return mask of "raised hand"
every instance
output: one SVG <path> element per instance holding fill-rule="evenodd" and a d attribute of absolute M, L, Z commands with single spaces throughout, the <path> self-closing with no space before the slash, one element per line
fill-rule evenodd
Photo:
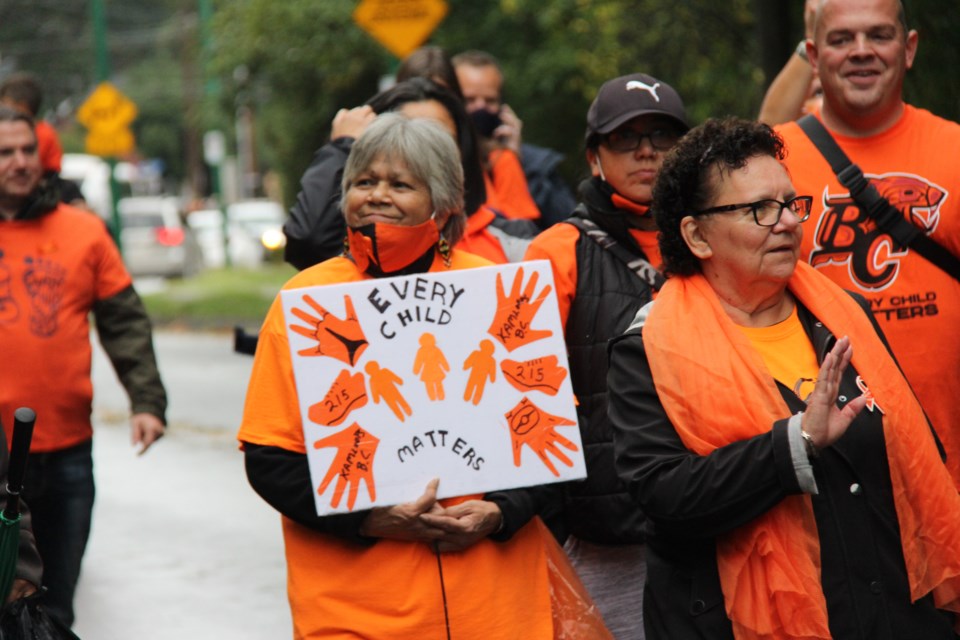
<path fill-rule="evenodd" d="M 541 290 L 537 298 L 533 299 L 539 274 L 535 272 L 521 293 L 522 282 L 524 275 L 523 267 L 520 267 L 515 275 L 510 294 L 505 296 L 502 277 L 498 272 L 496 283 L 497 303 L 496 312 L 488 333 L 501 342 L 509 351 L 552 335 L 552 331 L 532 329 L 531 324 L 538 310 L 551 290 L 550 284 Z"/>
<path fill-rule="evenodd" d="M 563 425 L 577 425 L 574 421 L 545 412 L 525 397 L 506 416 L 511 434 L 514 463 L 518 468 L 521 463 L 521 449 L 525 445 L 532 449 L 555 476 L 560 476 L 548 453 L 566 465 L 572 467 L 573 463 L 569 457 L 558 448 L 558 444 L 571 451 L 578 451 L 577 445 L 556 432 L 555 427 Z"/>
<path fill-rule="evenodd" d="M 311 421 L 324 426 L 336 426 L 345 421 L 350 412 L 366 405 L 368 400 L 363 375 L 358 372 L 352 375 L 348 369 L 342 369 L 321 401 L 310 406 L 308 412 L 308 417 Z"/>
<path fill-rule="evenodd" d="M 306 294 L 301 299 L 319 315 L 315 316 L 295 306 L 291 310 L 293 314 L 309 326 L 290 325 L 290 329 L 306 337 L 318 341 L 315 347 L 298 351 L 300 356 L 326 356 L 334 358 L 352 366 L 367 347 L 368 343 L 359 322 L 351 299 L 349 295 L 344 296 L 346 316 L 342 319 L 332 314 L 310 296 Z"/>
<path fill-rule="evenodd" d="M 848 337 L 844 336 L 834 346 L 823 360 L 814 389 L 807 401 L 807 408 L 803 413 L 801 427 L 811 438 L 815 447 L 819 449 L 830 446 L 843 435 L 853 420 L 865 406 L 870 398 L 865 395 L 861 395 L 851 400 L 841 409 L 836 406 L 842 375 L 852 358 L 852 347 Z"/>
<path fill-rule="evenodd" d="M 376 500 L 375 484 L 373 469 L 374 459 L 380 440 L 360 427 L 357 423 L 353 423 L 350 427 L 326 438 L 314 442 L 313 447 L 317 449 L 334 447 L 338 449 L 337 453 L 317 491 L 323 495 L 335 476 L 337 480 L 330 504 L 334 508 L 338 507 L 345 490 L 349 487 L 347 506 L 351 511 L 354 507 L 361 482 L 366 482 L 369 497 L 371 501 Z"/>

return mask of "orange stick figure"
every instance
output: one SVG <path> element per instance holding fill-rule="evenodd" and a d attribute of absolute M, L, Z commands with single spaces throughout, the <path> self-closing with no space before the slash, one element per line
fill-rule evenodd
<path fill-rule="evenodd" d="M 443 400 L 445 396 L 442 382 L 450 368 L 448 363 L 442 351 L 436 344 L 436 338 L 430 333 L 423 333 L 419 339 L 420 347 L 417 352 L 413 368 L 413 373 L 418 376 L 425 385 L 428 397 L 431 401 Z"/>
<path fill-rule="evenodd" d="M 381 368 L 375 361 L 370 361 L 364 366 L 369 378 L 370 394 L 374 403 L 379 403 L 382 398 L 386 404 L 401 422 L 405 421 L 405 416 L 412 416 L 412 410 L 397 387 L 403 384 L 403 380 L 389 369 Z"/>
<path fill-rule="evenodd" d="M 539 276 L 539 272 L 535 272 L 521 293 L 524 274 L 523 267 L 520 267 L 515 275 L 510 294 L 505 294 L 502 277 L 498 272 L 496 282 L 497 306 L 494 318 L 487 332 L 501 342 L 511 352 L 516 348 L 553 335 L 551 330 L 532 329 L 531 325 L 540 307 L 552 289 L 550 285 L 542 289 L 534 300 L 534 294 Z"/>
<path fill-rule="evenodd" d="M 464 395 L 464 401 L 471 401 L 474 405 L 478 405 L 482 397 L 487 380 L 494 383 L 496 375 L 496 362 L 493 356 L 494 350 L 494 345 L 491 340 L 484 339 L 480 341 L 479 349 L 472 352 L 464 362 L 463 369 L 472 371 L 469 376 Z"/>

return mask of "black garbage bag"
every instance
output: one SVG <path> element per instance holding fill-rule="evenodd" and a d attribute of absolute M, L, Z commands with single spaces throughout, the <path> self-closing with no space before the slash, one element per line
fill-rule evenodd
<path fill-rule="evenodd" d="M 0 640 L 81 640 L 67 626 L 46 612 L 40 600 L 41 592 L 37 594 L 16 600 L 4 606 L 0 612 Z"/>

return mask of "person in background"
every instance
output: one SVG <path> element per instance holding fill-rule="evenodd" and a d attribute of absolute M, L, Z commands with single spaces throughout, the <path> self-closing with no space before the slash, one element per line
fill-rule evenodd
<path fill-rule="evenodd" d="M 39 117 L 43 96 L 41 85 L 36 77 L 28 73 L 16 73 L 7 77 L 0 85 L 0 103 L 16 110 L 27 114 L 33 119 L 38 142 L 38 151 L 44 172 L 60 173 L 63 151 L 56 130 L 47 122 Z"/>
<path fill-rule="evenodd" d="M 643 639 L 643 627 L 641 606 L 645 567 L 642 514 L 613 470 L 612 435 L 607 412 L 606 378 L 596 373 L 606 368 L 606 342 L 626 330 L 638 308 L 651 299 L 662 280 L 657 270 L 660 265 L 656 226 L 649 210 L 654 182 L 666 154 L 689 128 L 682 99 L 670 85 L 646 74 L 636 73 L 605 81 L 588 111 L 586 132 L 586 158 L 593 175 L 580 185 L 581 202 L 570 217 L 546 230 L 533 240 L 524 258 L 551 261 L 569 359 L 573 390 L 578 400 L 578 420 L 585 451 L 587 480 L 563 485 L 561 521 L 568 535 L 564 548 L 617 640 Z"/>
<path fill-rule="evenodd" d="M 44 563 L 45 609 L 69 626 L 74 621 L 73 598 L 90 529 L 95 490 L 92 457 L 92 404 L 90 314 L 94 317 L 99 339 L 132 403 L 131 441 L 143 453 L 164 434 L 166 398 L 153 349 L 151 323 L 113 240 L 99 217 L 59 202 L 51 174 L 43 173 L 31 117 L 0 105 L 0 326 L 0 348 L 5 364 L 0 370 L 0 415 L 9 416 L 20 406 L 31 406 L 39 417 L 34 431 L 23 498 L 30 505 L 37 545 Z"/>
<path fill-rule="evenodd" d="M 278 295 L 263 325 L 238 438 L 244 451 L 248 479 L 258 494 L 281 513 L 289 571 L 288 588 L 296 638 L 364 637 L 396 640 L 451 637 L 465 640 L 555 638 L 544 545 L 554 544 L 547 529 L 535 521 L 506 537 L 500 530 L 503 517 L 499 503 L 483 495 L 436 500 L 437 480 L 431 481 L 422 495 L 405 504 L 326 516 L 317 516 L 282 304 Z M 488 260 L 460 251 L 457 243 L 469 223 L 464 211 L 463 171 L 455 139 L 435 122 L 388 112 L 376 117 L 353 144 L 343 171 L 341 205 L 348 233 L 348 252 L 294 275 L 283 289 L 350 282 L 413 273 L 441 273 L 490 265 Z"/>
<path fill-rule="evenodd" d="M 504 77 L 499 63 L 494 56 L 484 51 L 470 50 L 453 56 L 452 60 L 468 110 L 482 139 L 485 164 L 494 191 L 505 193 L 513 210 L 505 213 L 509 216 L 536 220 L 539 226 L 544 229 L 569 216 L 576 204 L 576 200 L 557 169 L 564 157 L 554 150 L 522 142 L 522 122 L 511 108 L 503 100 Z M 532 206 L 528 202 L 524 192 L 532 199 Z"/>
<path fill-rule="evenodd" d="M 536 226 L 528 221 L 505 219 L 486 204 L 487 197 L 475 133 L 461 101 L 453 94 L 425 78 L 417 77 L 398 84 L 374 96 L 365 106 L 339 110 L 332 124 L 330 142 L 319 149 L 301 179 L 301 189 L 283 229 L 287 238 L 284 259 L 300 270 L 341 254 L 344 248 L 345 226 L 339 207 L 341 174 L 348 154 L 354 142 L 379 113 L 397 111 L 409 117 L 428 117 L 439 121 L 455 140 L 460 150 L 460 161 L 465 177 L 465 208 L 468 226 L 460 243 L 461 248 L 498 263 L 521 260 L 529 240 L 538 232 Z"/>
<path fill-rule="evenodd" d="M 396 77 L 397 82 L 401 82 L 417 77 L 423 77 L 448 90 L 463 101 L 463 94 L 456 73 L 449 56 L 441 47 L 433 46 L 424 46 L 417 49 L 403 60 L 397 70 Z"/>
<path fill-rule="evenodd" d="M 15 73 L 0 83 L 0 103 L 30 116 L 33 121 L 38 141 L 38 152 L 44 172 L 54 175 L 61 201 L 81 208 L 88 209 L 85 198 L 76 182 L 62 178 L 59 174 L 61 170 L 63 153 L 57 132 L 47 121 L 38 117 L 43 99 L 42 87 L 36 77 L 28 73 Z"/>
<path fill-rule="evenodd" d="M 819 109 L 822 98 L 822 91 L 814 67 L 810 64 L 807 53 L 807 41 L 813 38 L 814 19 L 819 0 L 806 0 L 804 10 L 805 37 L 799 43 L 785 65 L 771 83 L 766 92 L 757 119 L 772 126 L 795 120 L 808 113 L 813 113 Z"/>
<path fill-rule="evenodd" d="M 817 8 L 813 38 L 807 41 L 807 53 L 823 87 L 823 107 L 816 115 L 851 161 L 861 168 L 865 177 L 911 223 L 954 255 L 960 257 L 960 163 L 945 150 L 960 148 L 960 125 L 903 102 L 903 82 L 917 54 L 919 35 L 909 28 L 902 3 L 897 0 L 824 0 Z M 837 284 L 866 297 L 898 361 L 946 449 L 948 468 L 960 488 L 960 426 L 955 399 L 960 395 L 960 282 L 907 246 L 900 246 L 858 207 L 822 155 L 795 122 L 778 126 L 788 150 L 786 165 L 798 190 L 817 197 L 812 214 L 805 226 L 801 257 Z"/>
<path fill-rule="evenodd" d="M 660 248 L 668 278 L 656 299 L 639 312 L 627 333 L 611 342 L 608 384 L 617 471 L 647 517 L 647 579 L 643 604 L 647 640 L 752 638 L 809 639 L 844 638 L 952 640 L 960 598 L 960 498 L 941 459 L 934 432 L 879 332 L 866 300 L 843 290 L 800 259 L 802 224 L 810 215 L 813 197 L 796 191 L 783 164 L 783 140 L 764 123 L 731 118 L 707 121 L 686 134 L 664 161 L 655 187 L 652 208 L 660 230 Z"/>

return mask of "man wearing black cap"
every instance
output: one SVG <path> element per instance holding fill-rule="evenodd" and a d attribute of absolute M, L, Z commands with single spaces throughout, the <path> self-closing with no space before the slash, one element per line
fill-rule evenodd
<path fill-rule="evenodd" d="M 568 534 L 565 549 L 617 640 L 643 639 L 642 597 L 645 569 L 642 528 L 644 517 L 615 474 L 612 435 L 607 415 L 606 341 L 624 332 L 640 307 L 649 302 L 662 281 L 655 225 L 648 211 L 653 185 L 666 153 L 689 128 L 682 100 L 671 86 L 646 74 L 630 74 L 604 83 L 587 113 L 586 156 L 593 175 L 579 186 L 581 201 L 571 218 L 541 233 L 530 246 L 524 258 L 551 260 L 569 357 L 572 385 L 578 400 L 578 415 L 588 474 L 586 481 L 564 485 L 562 521 Z"/>

